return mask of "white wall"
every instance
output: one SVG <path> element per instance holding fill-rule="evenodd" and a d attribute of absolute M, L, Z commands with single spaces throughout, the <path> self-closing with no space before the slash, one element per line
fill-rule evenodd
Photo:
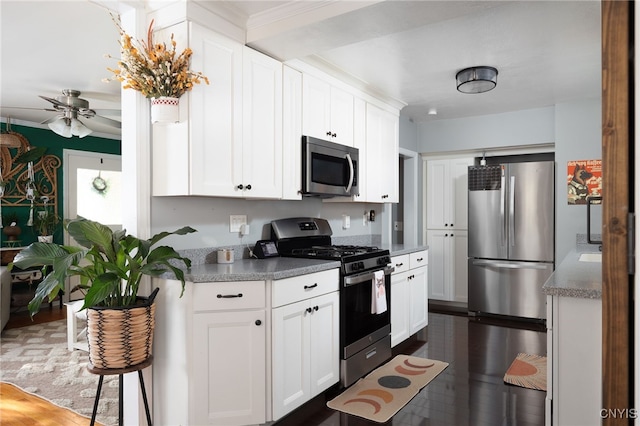
<path fill-rule="evenodd" d="M 602 159 L 602 126 L 601 99 L 590 100 L 556 105 L 556 131 L 556 163 L 557 167 L 556 182 L 556 227 L 558 236 L 556 240 L 556 261 L 561 261 L 571 249 L 575 247 L 575 234 L 586 234 L 586 205 L 567 205 L 567 162 L 571 160 Z M 601 207 L 592 207 L 592 233 L 601 234 Z"/>
<path fill-rule="evenodd" d="M 418 150 L 423 154 L 453 153 L 457 151 L 466 152 L 502 148 L 507 152 L 509 148 L 520 148 L 555 143 L 556 175 L 556 262 L 560 262 L 576 243 L 576 234 L 586 234 L 586 206 L 569 206 L 567 202 L 566 177 L 567 161 L 572 160 L 595 159 L 601 158 L 601 100 L 598 98 L 565 103 L 550 107 L 490 115 L 448 120 L 428 121 L 418 123 Z M 594 231 L 599 233 L 601 229 L 594 227 Z M 598 215 L 593 217 L 598 222 Z"/>
<path fill-rule="evenodd" d="M 499 114 L 479 116 L 456 119 L 418 122 L 418 152 L 423 153 L 433 153 L 472 150 L 507 147 L 551 143 L 555 141 L 554 128 L 554 107 L 525 110 Z"/>
<path fill-rule="evenodd" d="M 381 213 L 382 204 L 346 203 L 327 203 L 315 198 L 305 198 L 300 201 L 281 201 L 263 200 L 259 201 L 208 197 L 152 197 L 151 217 L 152 233 L 163 231 L 171 231 L 183 226 L 188 225 L 196 229 L 197 233 L 181 236 L 172 236 L 162 241 L 179 250 L 185 249 L 243 245 L 253 246 L 257 240 L 269 238 L 270 229 L 268 226 L 272 220 L 300 216 L 319 217 L 329 220 L 334 237 L 345 237 L 381 234 L 381 221 L 369 222 L 365 225 L 362 219 L 364 211 L 375 210 L 377 217 Z M 229 215 L 246 215 L 250 230 L 250 234 L 241 238 L 238 232 L 229 232 Z M 349 229 L 342 229 L 342 214 L 350 215 L 351 225 Z"/>

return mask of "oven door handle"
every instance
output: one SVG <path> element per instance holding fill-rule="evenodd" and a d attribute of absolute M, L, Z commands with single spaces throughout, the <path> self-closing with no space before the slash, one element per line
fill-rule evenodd
<path fill-rule="evenodd" d="M 348 276 L 344 277 L 344 285 L 345 287 L 358 284 L 365 282 L 369 282 L 374 279 L 374 272 L 368 272 L 363 274 Z M 390 266 L 386 266 L 383 270 L 385 275 L 389 275 L 396 269 Z"/>

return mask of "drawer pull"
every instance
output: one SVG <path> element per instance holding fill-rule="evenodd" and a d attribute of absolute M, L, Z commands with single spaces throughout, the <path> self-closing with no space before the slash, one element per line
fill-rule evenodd
<path fill-rule="evenodd" d="M 420 262 L 424 260 L 424 258 L 420 258 L 416 259 L 418 262 Z M 453 234 L 452 235 L 453 237 Z"/>
<path fill-rule="evenodd" d="M 217 298 L 240 298 L 244 296 L 242 295 L 244 294 L 240 293 L 236 295 L 225 295 L 219 294 L 218 293 Z"/>
<path fill-rule="evenodd" d="M 304 288 L 305 290 L 314 288 L 318 286 L 317 282 L 312 285 L 305 285 Z"/>
<path fill-rule="evenodd" d="M 260 321 L 259 319 L 255 321 L 255 325 L 258 326 L 260 326 L 262 324 L 261 319 Z"/>
<path fill-rule="evenodd" d="M 399 263 L 394 266 L 399 267 L 403 266 L 403 263 Z"/>

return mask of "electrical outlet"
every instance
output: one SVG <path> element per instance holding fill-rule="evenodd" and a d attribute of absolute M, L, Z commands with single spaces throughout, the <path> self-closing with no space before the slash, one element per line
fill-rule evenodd
<path fill-rule="evenodd" d="M 394 230 L 397 231 L 402 231 L 403 229 L 403 222 L 396 221 L 395 223 L 394 221 Z"/>
<path fill-rule="evenodd" d="M 241 230 L 242 225 L 246 225 L 247 223 L 247 216 L 245 215 L 230 215 L 230 232 L 232 233 L 236 232 L 240 232 Z"/>

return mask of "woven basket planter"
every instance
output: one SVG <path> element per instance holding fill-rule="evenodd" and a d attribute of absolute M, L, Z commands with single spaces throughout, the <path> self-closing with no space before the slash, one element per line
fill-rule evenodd
<path fill-rule="evenodd" d="M 153 335 L 155 324 L 155 306 L 154 299 L 159 289 L 156 288 L 148 298 L 139 297 L 137 305 L 128 307 L 93 307 L 87 309 L 87 337 L 89 349 L 89 361 L 93 367 L 103 369 L 119 369 L 131 367 L 141 363 L 148 359 L 152 353 Z"/>

